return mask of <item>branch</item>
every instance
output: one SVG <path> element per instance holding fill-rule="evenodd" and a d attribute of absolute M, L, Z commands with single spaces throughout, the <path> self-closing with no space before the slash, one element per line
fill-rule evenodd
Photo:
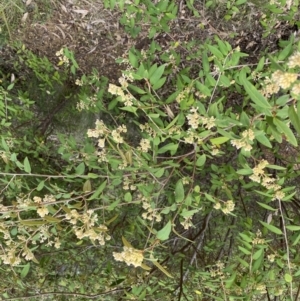
<path fill-rule="evenodd" d="M 55 296 L 59 295 L 85 298 L 88 299 L 95 299 L 99 297 L 100 296 L 119 291 L 123 291 L 125 289 L 129 289 L 127 288 L 118 288 L 120 289 L 109 290 L 111 291 L 104 292 L 97 294 L 93 295 L 78 293 L 59 292 L 55 292 L 39 293 L 34 295 L 19 297 L 8 298 L 2 299 L 3 301 L 20 300 L 24 300 L 32 298 L 41 298 L 42 295 L 43 297 L 50 296 Z"/>

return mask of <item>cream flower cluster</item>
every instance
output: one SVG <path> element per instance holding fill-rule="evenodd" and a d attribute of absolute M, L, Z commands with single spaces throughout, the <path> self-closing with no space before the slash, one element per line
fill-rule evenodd
<path fill-rule="evenodd" d="M 96 106 L 97 100 L 98 100 L 96 95 L 92 95 L 94 96 L 87 97 L 84 101 L 82 100 L 79 101 L 76 105 L 77 110 L 81 112 L 81 111 L 85 110 L 89 110 L 91 108 L 95 108 Z"/>
<path fill-rule="evenodd" d="M 46 195 L 42 198 L 38 196 L 33 197 L 33 201 L 38 204 L 40 204 L 40 206 L 37 210 L 38 215 L 43 218 L 44 217 L 49 214 L 49 211 L 46 205 L 44 204 L 55 202 L 56 200 L 54 196 L 50 195 Z"/>
<path fill-rule="evenodd" d="M 202 140 L 198 137 L 200 136 L 196 134 L 192 129 L 188 129 L 187 133 L 186 131 L 186 136 L 184 138 L 185 143 L 189 144 L 193 144 L 197 142 L 199 143 Z"/>
<path fill-rule="evenodd" d="M 139 145 L 138 150 L 139 150 L 146 153 L 147 152 L 151 149 L 150 141 L 147 139 L 143 139 L 145 138 L 141 139 L 140 143 L 140 147 Z"/>
<path fill-rule="evenodd" d="M 21 262 L 21 258 L 15 253 L 17 252 L 16 249 L 11 248 L 4 254 L 0 255 L 0 257 L 3 263 L 9 265 L 14 266 L 18 266 Z"/>
<path fill-rule="evenodd" d="M 288 63 L 287 64 L 289 68 L 291 68 L 300 67 L 300 53 L 298 50 L 297 52 L 290 56 L 288 60 Z"/>
<path fill-rule="evenodd" d="M 58 64 L 59 66 L 65 64 L 67 67 L 69 64 L 69 59 L 64 55 L 64 51 L 63 48 L 61 49 L 60 50 L 56 52 L 56 56 L 59 58 L 59 62 Z"/>
<path fill-rule="evenodd" d="M 215 118 L 213 117 L 208 118 L 206 117 L 202 117 L 201 119 L 202 123 L 205 127 L 206 129 L 210 129 L 216 125 L 215 122 Z"/>
<path fill-rule="evenodd" d="M 267 292 L 266 285 L 264 284 L 257 284 L 255 288 L 260 294 L 266 294 Z"/>
<path fill-rule="evenodd" d="M 192 216 L 187 216 L 183 218 L 185 219 L 181 222 L 180 223 L 183 227 L 186 231 L 187 230 L 191 227 L 193 226 L 192 220 Z"/>
<path fill-rule="evenodd" d="M 179 103 L 180 103 L 189 96 L 189 94 L 194 92 L 194 88 L 192 87 L 188 87 L 186 88 L 179 93 L 176 98 L 176 102 Z"/>
<path fill-rule="evenodd" d="M 252 240 L 252 244 L 254 245 L 263 244 L 265 243 L 265 239 L 263 237 L 262 239 L 262 234 L 260 230 L 257 230 L 256 235 L 256 237 Z"/>
<path fill-rule="evenodd" d="M 252 169 L 253 173 L 249 178 L 253 181 L 259 183 L 261 182 L 261 180 L 265 173 L 264 168 L 269 164 L 267 160 L 261 160 L 259 164 L 257 165 Z"/>
<path fill-rule="evenodd" d="M 265 168 L 269 163 L 265 160 L 261 160 L 259 164 L 257 165 L 252 169 L 253 173 L 249 178 L 253 181 L 259 183 L 266 188 L 273 191 L 273 200 L 278 199 L 276 200 L 281 200 L 285 197 L 285 193 L 281 190 L 282 186 L 278 184 L 276 179 L 274 178 L 269 177 L 265 172 Z"/>
<path fill-rule="evenodd" d="M 73 209 L 65 215 L 66 219 L 73 225 L 73 229 L 78 239 L 82 239 L 86 237 L 95 242 L 97 239 L 100 245 L 105 245 L 105 240 L 109 240 L 112 238 L 106 234 L 108 230 L 106 226 L 101 224 L 96 227 L 96 222 L 98 221 L 98 217 L 96 213 L 92 210 L 88 210 L 82 214 L 78 213 L 77 209 Z M 79 224 L 84 224 L 81 226 L 77 225 Z"/>
<path fill-rule="evenodd" d="M 260 90 L 261 94 L 268 98 L 272 95 L 278 93 L 280 89 L 280 86 L 276 83 L 272 81 L 269 77 L 266 77 L 264 81 L 264 87 Z"/>
<path fill-rule="evenodd" d="M 157 134 L 155 130 L 148 124 L 150 123 L 146 123 L 144 124 L 140 124 L 139 126 L 142 132 L 144 132 L 148 134 L 152 137 L 154 137 L 152 138 L 156 137 L 156 133 Z"/>
<path fill-rule="evenodd" d="M 126 190 L 132 190 L 132 191 L 136 190 L 137 187 L 131 182 L 133 181 L 130 181 L 128 177 L 125 177 L 123 181 L 123 189 Z"/>
<path fill-rule="evenodd" d="M 296 81 L 298 76 L 296 73 L 284 72 L 280 70 L 276 70 L 272 75 L 271 78 L 274 83 L 278 85 L 283 89 L 287 89 L 291 87 L 292 84 Z"/>
<path fill-rule="evenodd" d="M 87 133 L 88 137 L 94 138 L 98 138 L 103 136 L 109 133 L 110 132 L 108 128 L 106 126 L 102 120 L 98 120 L 98 118 L 95 123 L 96 126 L 95 129 L 88 129 Z"/>
<path fill-rule="evenodd" d="M 108 129 L 102 120 L 96 120 L 95 127 L 94 129 L 88 129 L 87 134 L 88 137 L 93 138 L 98 138 L 97 143 L 98 147 L 102 150 L 97 150 L 96 154 L 98 158 L 98 162 L 108 162 L 105 149 L 105 143 L 107 139 L 108 135 L 117 143 L 124 143 L 124 139 L 121 134 L 127 132 L 127 129 L 125 125 L 118 126 L 118 128 L 111 130 Z"/>
<path fill-rule="evenodd" d="M 292 87 L 291 92 L 295 95 L 299 95 L 300 93 L 300 84 L 296 82 L 298 78 L 298 74 L 297 73 L 289 72 L 285 72 L 280 70 L 276 70 L 272 75 L 271 78 L 266 77 L 266 78 L 264 82 L 265 84 L 261 91 L 261 92 L 264 96 L 268 97 L 279 92 L 280 88 L 284 89 L 288 89 Z M 300 67 L 300 53 L 298 50 L 297 52 L 290 56 L 287 63 L 287 66 L 291 69 L 298 67 Z"/>
<path fill-rule="evenodd" d="M 142 218 L 145 220 L 147 220 L 151 221 L 156 220 L 156 222 L 160 222 L 162 219 L 161 215 L 158 211 L 157 209 L 153 209 L 150 203 L 150 200 L 147 199 L 147 197 L 143 196 L 140 194 L 139 193 L 138 197 L 142 202 L 142 208 L 147 211 L 142 214 Z"/>
<path fill-rule="evenodd" d="M 198 113 L 198 109 L 194 107 L 193 106 L 190 110 L 190 114 L 187 115 L 188 123 L 191 127 L 193 129 L 197 129 L 199 125 L 200 121 L 206 129 L 210 129 L 216 125 L 215 122 L 215 118 L 213 117 L 208 117 L 202 116 Z"/>
<path fill-rule="evenodd" d="M 251 151 L 252 147 L 251 144 L 255 138 L 254 132 L 250 129 L 242 132 L 242 137 L 241 139 L 237 139 L 231 140 L 231 144 L 237 148 L 238 149 L 242 148 L 246 151 Z"/>
<path fill-rule="evenodd" d="M 193 106 L 190 110 L 190 114 L 187 115 L 188 123 L 191 127 L 193 129 L 197 129 L 199 125 L 200 121 L 200 116 L 198 112 L 198 109 L 194 107 Z"/>
<path fill-rule="evenodd" d="M 128 265 L 132 265 L 135 267 L 140 267 L 142 264 L 144 258 L 143 253 L 143 251 L 128 247 L 124 246 L 123 251 L 124 252 L 119 253 L 113 252 L 113 256 L 115 259 L 115 260 L 124 262 Z"/>
<path fill-rule="evenodd" d="M 224 277 L 224 273 L 223 271 L 225 266 L 223 262 L 218 261 L 214 266 L 210 268 L 209 272 L 210 272 L 211 277 L 218 277 L 219 279 L 223 279 Z"/>
<path fill-rule="evenodd" d="M 112 137 L 115 142 L 118 143 L 124 143 L 124 140 L 122 136 L 121 137 L 121 133 L 126 133 L 127 131 L 127 129 L 125 125 L 121 125 L 123 126 L 120 126 L 116 129 L 111 132 Z"/>
<path fill-rule="evenodd" d="M 214 206 L 213 207 L 217 210 L 219 210 L 220 209 L 223 213 L 227 215 L 228 214 L 233 211 L 234 211 L 235 204 L 234 203 L 232 200 L 229 200 L 225 202 L 224 201 L 220 202 L 216 202 Z"/>
<path fill-rule="evenodd" d="M 300 83 L 295 83 L 297 84 L 294 84 L 291 90 L 291 93 L 295 96 L 300 96 Z"/>
<path fill-rule="evenodd" d="M 117 86 L 113 84 L 109 84 L 108 91 L 110 94 L 115 95 L 120 97 L 122 102 L 124 102 L 125 106 L 132 106 L 135 99 L 133 95 L 128 91 L 128 81 L 129 81 L 133 80 L 129 77 L 123 74 L 122 77 L 119 78 L 119 82 L 121 85 L 121 87 Z"/>

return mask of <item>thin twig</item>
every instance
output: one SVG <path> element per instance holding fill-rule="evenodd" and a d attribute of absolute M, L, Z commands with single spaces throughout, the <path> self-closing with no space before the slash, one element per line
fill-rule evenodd
<path fill-rule="evenodd" d="M 208 224 L 211 217 L 212 211 L 210 211 L 208 215 L 206 217 L 204 221 L 204 225 L 202 229 L 200 237 L 199 242 L 193 255 L 190 261 L 189 266 L 192 266 L 196 258 L 197 254 L 200 249 L 202 245 L 206 230 L 207 230 Z M 188 268 L 184 275 L 183 280 L 184 281 L 186 280 L 189 272 L 189 270 Z"/>
<path fill-rule="evenodd" d="M 281 200 L 278 200 L 280 214 L 281 216 L 282 225 L 284 236 L 286 246 L 287 258 L 287 262 L 288 266 L 289 274 L 292 275 L 291 270 L 290 258 L 289 253 L 289 247 L 287 234 L 286 229 L 285 220 L 283 214 Z M 293 283 L 291 280 L 290 285 L 290 295 L 292 301 L 293 299 Z"/>

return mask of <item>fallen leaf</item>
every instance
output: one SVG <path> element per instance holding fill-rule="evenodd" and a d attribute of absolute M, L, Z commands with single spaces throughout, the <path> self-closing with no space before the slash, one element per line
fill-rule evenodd
<path fill-rule="evenodd" d="M 87 10 L 72 10 L 76 13 L 82 14 L 82 18 L 83 18 L 90 12 Z"/>

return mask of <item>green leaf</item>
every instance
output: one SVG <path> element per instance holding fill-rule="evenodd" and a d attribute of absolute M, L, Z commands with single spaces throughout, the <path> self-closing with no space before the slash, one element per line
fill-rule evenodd
<path fill-rule="evenodd" d="M 71 72 L 74 76 L 76 72 L 76 69 L 74 65 L 72 65 L 71 68 Z"/>
<path fill-rule="evenodd" d="M 260 248 L 260 249 L 256 251 L 253 255 L 253 259 L 256 260 L 260 258 L 262 256 L 263 252 L 263 248 Z"/>
<path fill-rule="evenodd" d="M 134 249 L 132 245 L 127 241 L 125 237 L 122 236 L 122 241 L 124 246 L 129 248 L 133 248 Z"/>
<path fill-rule="evenodd" d="M 175 201 L 178 203 L 182 202 L 184 199 L 184 187 L 182 181 L 183 180 L 178 180 L 177 184 L 176 182 L 175 191 Z"/>
<path fill-rule="evenodd" d="M 95 179 L 99 177 L 100 176 L 94 173 L 88 173 L 87 177 L 88 175 L 88 178 Z"/>
<path fill-rule="evenodd" d="M 254 103 L 263 108 L 267 109 L 271 109 L 272 107 L 264 96 L 246 79 L 246 70 L 244 67 L 240 73 L 240 81 L 243 85 L 247 93 L 250 97 Z"/>
<path fill-rule="evenodd" d="M 205 51 L 203 51 L 202 56 L 202 67 L 204 71 L 204 72 L 208 73 L 210 71 L 210 67 L 207 55 L 207 52 Z"/>
<path fill-rule="evenodd" d="M 130 192 L 126 192 L 124 196 L 124 200 L 127 202 L 131 202 L 132 200 L 132 196 Z"/>
<path fill-rule="evenodd" d="M 172 224 L 170 220 L 162 229 L 158 231 L 156 235 L 157 239 L 161 240 L 162 241 L 166 240 L 168 239 L 171 232 L 172 226 Z"/>
<path fill-rule="evenodd" d="M 192 216 L 200 210 L 195 209 L 193 210 L 189 210 L 183 209 L 183 210 L 180 215 L 185 218 L 188 218 Z"/>
<path fill-rule="evenodd" d="M 237 273 L 235 272 L 233 272 L 233 273 L 230 277 L 225 280 L 227 290 L 228 289 L 233 285 L 233 284 L 236 278 Z"/>
<path fill-rule="evenodd" d="M 249 268 L 249 264 L 244 260 L 240 258 L 237 258 L 237 259 L 244 267 Z"/>
<path fill-rule="evenodd" d="M 40 181 L 40 182 L 37 187 L 36 189 L 37 191 L 41 191 L 43 189 L 44 185 L 44 181 Z"/>
<path fill-rule="evenodd" d="M 25 265 L 24 266 L 22 270 L 20 276 L 21 274 L 21 278 L 25 278 L 29 272 L 30 270 L 30 262 L 29 262 Z"/>
<path fill-rule="evenodd" d="M 298 277 L 300 274 L 300 270 L 298 270 L 295 274 L 294 272 L 294 277 Z"/>
<path fill-rule="evenodd" d="M 206 155 L 204 154 L 200 156 L 199 156 L 196 162 L 196 166 L 200 167 L 204 165 L 206 161 Z"/>
<path fill-rule="evenodd" d="M 13 88 L 15 83 L 11 83 L 7 88 L 8 91 L 12 89 Z"/>
<path fill-rule="evenodd" d="M 208 48 L 213 55 L 217 58 L 221 60 L 225 59 L 224 58 L 223 54 L 215 47 L 211 45 L 207 45 Z"/>
<path fill-rule="evenodd" d="M 159 149 L 158 149 L 157 153 L 160 154 L 164 153 L 168 151 L 176 151 L 178 147 L 178 144 L 170 143 L 164 146 Z"/>
<path fill-rule="evenodd" d="M 300 240 L 300 233 L 293 242 L 292 246 L 293 246 L 297 245 Z"/>
<path fill-rule="evenodd" d="M 288 110 L 289 117 L 291 121 L 291 122 L 298 134 L 300 134 L 300 119 L 298 114 L 297 114 L 293 105 L 291 105 Z"/>
<path fill-rule="evenodd" d="M 224 143 L 228 141 L 230 139 L 227 137 L 216 137 L 218 138 L 214 138 L 210 139 L 210 142 L 215 145 L 219 145 Z"/>
<path fill-rule="evenodd" d="M 162 65 L 156 69 L 152 75 L 149 80 L 151 81 L 149 82 L 153 85 L 158 82 L 159 78 L 160 79 L 164 72 L 165 66 L 166 65 Z"/>
<path fill-rule="evenodd" d="M 274 66 L 272 66 L 276 68 L 274 69 L 280 70 L 284 72 L 285 72 L 284 67 L 277 63 L 277 58 L 276 60 L 269 54 L 267 54 L 268 57 Z"/>
<path fill-rule="evenodd" d="M 154 172 L 154 176 L 158 178 L 162 177 L 165 171 L 165 168 L 162 168 L 158 169 L 158 170 Z"/>
<path fill-rule="evenodd" d="M 249 175 L 253 173 L 253 170 L 251 169 L 239 169 L 241 170 L 237 170 L 236 173 L 242 175 Z"/>
<path fill-rule="evenodd" d="M 209 194 L 205 193 L 205 196 L 207 199 L 208 200 L 214 203 L 215 203 L 215 199 Z"/>
<path fill-rule="evenodd" d="M 286 170 L 286 167 L 284 167 L 276 165 L 268 164 L 267 167 L 271 169 L 282 170 Z"/>
<path fill-rule="evenodd" d="M 239 248 L 238 246 L 239 250 L 243 252 L 244 254 L 249 255 L 251 254 L 251 252 L 243 247 L 239 246 Z"/>
<path fill-rule="evenodd" d="M 173 276 L 162 266 L 157 262 L 159 261 L 153 260 L 152 263 L 158 268 L 166 275 L 171 278 L 173 278 Z"/>
<path fill-rule="evenodd" d="M 163 86 L 166 81 L 167 77 L 163 77 L 161 78 L 154 84 L 153 84 L 152 88 L 155 90 L 157 90 Z"/>
<path fill-rule="evenodd" d="M 263 69 L 265 62 L 265 57 L 263 56 L 259 61 L 259 62 L 255 71 L 259 72 L 260 71 Z"/>
<path fill-rule="evenodd" d="M 31 220 L 20 220 L 20 223 L 27 226 L 40 226 L 45 224 L 46 223 L 45 221 Z"/>
<path fill-rule="evenodd" d="M 268 205 L 263 203 L 257 202 L 259 205 L 265 209 L 272 211 L 276 211 L 278 209 L 275 209 L 272 207 Z"/>
<path fill-rule="evenodd" d="M 151 270 L 151 267 L 147 266 L 147 265 L 142 263 L 141 265 L 141 269 L 142 268 L 145 270 L 149 270 L 147 271 Z"/>
<path fill-rule="evenodd" d="M 247 235 L 243 233 L 239 233 L 239 234 L 242 238 L 244 240 L 249 243 L 253 242 L 252 241 L 252 238 Z"/>
<path fill-rule="evenodd" d="M 247 114 L 243 111 L 242 112 L 240 115 L 240 121 L 244 126 L 249 127 L 250 125 L 250 120 Z"/>
<path fill-rule="evenodd" d="M 5 151 L 9 152 L 9 148 L 4 138 L 4 137 L 1 138 L 2 144 L 2 146 Z"/>
<path fill-rule="evenodd" d="M 146 78 L 150 78 L 154 73 L 157 69 L 158 68 L 156 62 L 155 64 L 151 66 L 148 72 L 148 77 Z"/>
<path fill-rule="evenodd" d="M 261 221 L 259 221 L 260 223 L 270 231 L 276 234 L 281 235 L 282 233 L 282 231 L 278 228 L 274 226 Z"/>
<path fill-rule="evenodd" d="M 137 110 L 137 108 L 132 106 L 126 106 L 119 109 L 121 109 L 122 110 L 133 113 L 137 116 L 136 112 Z"/>
<path fill-rule="evenodd" d="M 297 147 L 298 145 L 297 141 L 293 133 L 289 127 L 286 123 L 282 121 L 277 118 L 273 118 L 273 121 L 278 130 L 282 132 L 287 138 L 288 141 L 293 145 Z"/>
<path fill-rule="evenodd" d="M 284 275 L 285 280 L 287 283 L 291 283 L 293 279 L 291 275 L 287 273 Z"/>
<path fill-rule="evenodd" d="M 209 97 L 211 96 L 211 90 L 205 85 L 204 85 L 197 80 L 195 82 L 196 87 L 200 92 Z"/>
<path fill-rule="evenodd" d="M 294 231 L 299 231 L 300 230 L 300 226 L 292 225 L 288 225 L 285 227 L 289 230 Z"/>
<path fill-rule="evenodd" d="M 259 133 L 261 134 L 255 135 L 256 140 L 262 144 L 269 148 L 272 148 L 272 145 L 269 140 L 265 135 L 264 133 Z"/>
<path fill-rule="evenodd" d="M 82 162 L 76 167 L 75 171 L 76 175 L 80 175 L 84 174 L 85 169 L 85 165 L 84 162 Z"/>
<path fill-rule="evenodd" d="M 30 173 L 31 173 L 31 167 L 28 159 L 27 156 L 24 160 L 23 165 L 24 163 L 24 168 L 25 172 Z"/>
<path fill-rule="evenodd" d="M 87 179 L 83 186 L 83 191 L 84 193 L 89 192 L 92 190 L 91 182 L 88 178 L 88 181 Z"/>
<path fill-rule="evenodd" d="M 287 56 L 291 53 L 292 47 L 292 42 L 291 42 L 279 53 L 278 57 L 278 61 L 282 61 L 286 59 Z"/>
<path fill-rule="evenodd" d="M 260 257 L 259 257 L 255 260 L 253 265 L 252 270 L 254 272 L 261 269 L 262 266 L 264 261 L 264 257 L 263 252 Z M 262 249 L 261 249 L 262 251 L 264 250 Z"/>
<path fill-rule="evenodd" d="M 129 89 L 131 89 L 139 94 L 146 94 L 146 92 L 140 88 L 134 85 L 130 84 L 128 85 Z"/>
<path fill-rule="evenodd" d="M 43 219 L 51 223 L 59 223 L 62 221 L 60 219 L 50 216 L 45 216 Z"/>
<path fill-rule="evenodd" d="M 17 235 L 18 231 L 18 229 L 19 228 L 15 227 L 13 228 L 12 228 L 10 232 L 12 236 L 13 236 Z"/>
<path fill-rule="evenodd" d="M 131 51 L 129 51 L 129 61 L 134 68 L 138 68 L 138 60 L 136 55 Z"/>
<path fill-rule="evenodd" d="M 110 206 L 106 209 L 110 211 L 111 211 L 115 209 L 120 202 L 120 200 L 117 200 L 115 201 L 109 205 Z"/>
<path fill-rule="evenodd" d="M 229 78 L 223 75 L 221 75 L 219 79 L 219 86 L 222 86 L 229 87 L 231 84 L 230 80 L 228 79 Z"/>
<path fill-rule="evenodd" d="M 107 182 L 107 180 L 105 180 L 96 190 L 91 197 L 88 198 L 88 200 L 92 200 L 98 198 L 98 197 L 102 191 L 103 191 L 106 186 Z"/>

